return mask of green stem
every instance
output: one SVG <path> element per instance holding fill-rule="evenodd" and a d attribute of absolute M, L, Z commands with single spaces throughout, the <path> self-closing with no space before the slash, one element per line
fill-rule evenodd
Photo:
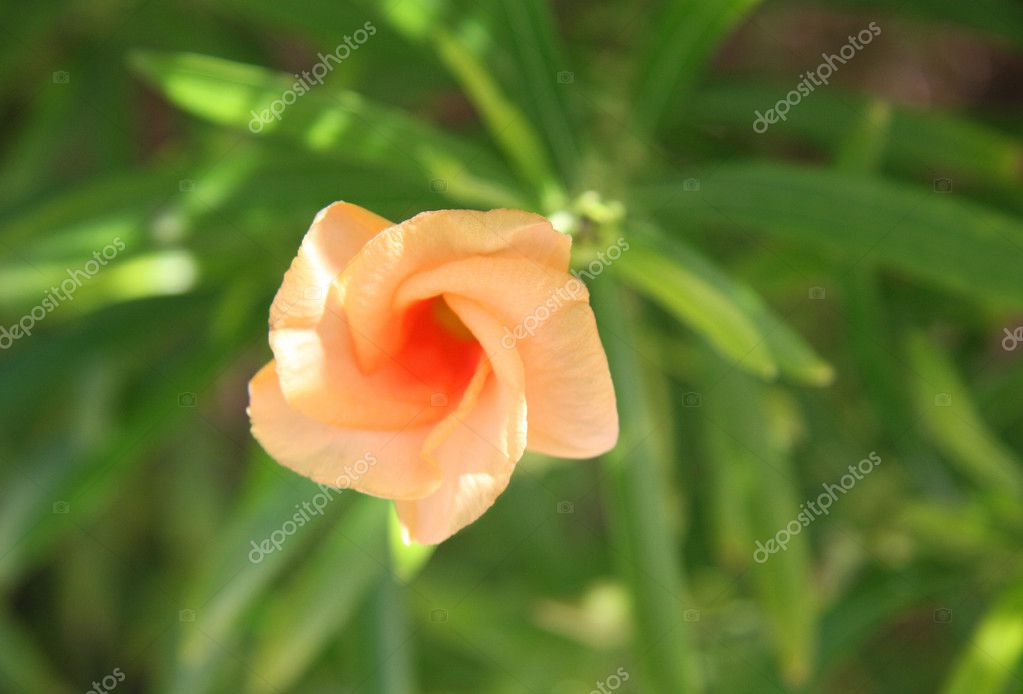
<path fill-rule="evenodd" d="M 664 427 L 653 430 L 658 419 L 666 421 L 662 408 L 655 414 L 642 357 L 632 345 L 636 312 L 633 297 L 611 280 L 601 278 L 592 288 L 593 302 L 616 389 L 621 430 L 618 446 L 603 458 L 604 470 L 608 479 L 609 503 L 614 521 L 614 535 L 620 567 L 631 592 L 637 631 L 636 656 L 646 683 L 642 690 L 686 694 L 699 691 L 691 633 L 683 613 L 692 607 L 686 596 L 679 548 L 681 543 L 673 531 L 669 503 L 669 460 L 663 444 Z"/>
<path fill-rule="evenodd" d="M 390 565 L 371 595 L 372 664 L 373 678 L 368 691 L 381 694 L 412 694 L 416 693 L 412 634 L 407 621 L 404 590 L 392 573 L 394 567 Z M 384 542 L 387 537 L 380 537 Z"/>

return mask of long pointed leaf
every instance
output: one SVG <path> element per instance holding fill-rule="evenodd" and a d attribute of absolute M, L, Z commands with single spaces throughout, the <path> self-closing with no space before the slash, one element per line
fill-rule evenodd
<path fill-rule="evenodd" d="M 1005 305 L 1023 305 L 1023 283 L 1020 279 L 1020 267 L 1023 262 L 1023 222 L 987 208 L 938 193 L 865 176 L 799 166 L 776 164 L 723 165 L 701 180 L 700 190 L 683 193 L 683 182 L 655 185 L 641 195 L 655 210 L 708 223 L 750 229 L 825 250 L 852 263 L 878 264 L 942 287 Z"/>
<path fill-rule="evenodd" d="M 377 105 L 355 93 L 312 87 L 284 109 L 277 120 L 268 110 L 288 92 L 297 94 L 294 78 L 252 66 L 194 54 L 135 53 L 130 61 L 137 72 L 178 106 L 213 122 L 238 129 L 247 128 L 261 135 L 280 137 L 310 150 L 397 172 L 420 180 L 424 188 L 431 185 L 453 197 L 493 205 L 514 205 L 520 201 L 509 189 L 503 166 L 485 150 L 443 133 L 395 109 Z"/>
<path fill-rule="evenodd" d="M 830 381 L 833 371 L 797 334 L 774 315 L 755 292 L 734 280 L 682 243 L 661 238 L 655 241 L 631 237 L 629 249 L 615 268 L 635 287 L 705 337 L 714 348 L 740 366 L 767 379 L 772 379 L 781 373 L 807 384 L 822 385 Z"/>

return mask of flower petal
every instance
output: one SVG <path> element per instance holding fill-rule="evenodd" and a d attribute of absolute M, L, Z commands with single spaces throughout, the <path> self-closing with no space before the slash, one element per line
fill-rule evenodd
<path fill-rule="evenodd" d="M 318 213 L 304 238 L 298 253 L 284 277 L 282 285 L 274 299 L 270 313 L 270 329 L 308 327 L 318 322 L 324 310 L 328 290 L 334 280 L 369 240 L 392 224 L 387 220 L 359 206 L 343 202 L 335 202 Z"/>
<path fill-rule="evenodd" d="M 427 443 L 428 456 L 435 459 L 444 481 L 433 494 L 419 500 L 397 500 L 396 507 L 405 539 L 423 544 L 436 544 L 446 539 L 481 516 L 504 490 L 524 449 L 526 432 L 526 404 L 522 393 L 505 385 L 493 375 L 488 361 L 483 361 L 467 391 L 461 406 L 437 426 Z"/>
<path fill-rule="evenodd" d="M 334 285 L 338 300 L 352 324 L 356 356 L 366 371 L 375 369 L 405 341 L 401 322 L 394 320 L 394 295 L 403 282 L 416 274 L 429 271 L 461 259 L 479 256 L 513 258 L 522 263 L 563 272 L 567 269 L 571 242 L 569 238 L 555 230 L 546 219 L 538 215 L 512 210 L 481 212 L 466 210 L 443 210 L 423 213 L 373 238 Z"/>
<path fill-rule="evenodd" d="M 529 449 L 561 457 L 594 458 L 613 447 L 619 434 L 615 396 L 604 349 L 600 341 L 585 284 L 564 272 L 558 273 L 539 265 L 501 257 L 473 257 L 438 267 L 407 280 L 396 297 L 397 309 L 438 293 L 444 293 L 453 309 L 461 315 L 457 297 L 468 298 L 506 328 L 499 336 L 476 334 L 492 362 L 499 364 L 499 350 L 515 351 L 524 370 L 526 400 L 529 404 Z M 465 315 L 461 319 L 472 328 Z"/>
<path fill-rule="evenodd" d="M 435 407 L 435 401 L 454 404 L 459 400 L 478 362 L 480 350 L 476 344 L 437 328 L 431 316 L 416 313 L 422 308 L 410 306 L 404 313 L 406 332 L 406 342 L 391 353 L 382 353 L 382 367 L 371 373 L 362 371 L 355 355 L 351 320 L 330 310 L 316 327 L 274 331 L 270 339 L 282 388 L 290 404 L 299 411 L 326 424 L 345 428 L 374 429 L 397 429 L 411 424 L 418 426 L 436 422 L 448 412 L 447 406 Z"/>
<path fill-rule="evenodd" d="M 424 458 L 420 453 L 433 427 L 408 428 L 394 431 L 339 429 L 307 417 L 288 405 L 279 385 L 275 364 L 272 360 L 259 371 L 249 384 L 250 403 L 248 412 L 251 419 L 253 435 L 274 459 L 298 473 L 308 477 L 319 483 L 337 487 L 348 487 L 364 493 L 384 498 L 401 499 L 419 498 L 434 492 L 441 483 L 440 471 L 434 461 Z"/>
<path fill-rule="evenodd" d="M 291 406 L 310 417 L 334 426 L 367 429 L 395 429 L 410 425 L 418 426 L 438 421 L 448 410 L 429 407 L 436 398 L 456 403 L 476 366 L 478 349 L 441 335 L 391 346 L 390 352 L 370 345 L 377 361 L 387 367 L 372 374 L 364 373 L 354 355 L 356 329 L 343 307 L 328 290 L 351 259 L 360 253 L 366 242 L 390 226 L 390 222 L 358 206 L 338 202 L 319 212 L 271 307 L 270 343 L 276 360 L 281 385 Z M 424 322 L 388 314 L 387 321 L 403 328 L 404 338 Z M 508 217 L 518 219 L 519 214 L 531 219 L 535 216 L 509 212 Z"/>

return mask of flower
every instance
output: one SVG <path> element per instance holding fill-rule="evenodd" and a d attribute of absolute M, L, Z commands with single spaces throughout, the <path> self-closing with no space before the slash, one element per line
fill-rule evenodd
<path fill-rule="evenodd" d="M 396 225 L 356 205 L 337 201 L 317 215 L 271 306 L 269 340 L 274 357 L 249 383 L 249 412 L 254 436 L 275 460 L 312 480 L 394 500 L 406 541 L 437 544 L 478 518 L 502 492 L 525 449 L 560 457 L 589 458 L 610 450 L 618 438 L 618 423 L 613 386 L 585 287 L 568 273 L 571 240 L 539 215 L 514 210 L 425 212 Z M 510 345 L 501 338 L 529 317 L 538 317 L 546 305 L 546 319 Z"/>

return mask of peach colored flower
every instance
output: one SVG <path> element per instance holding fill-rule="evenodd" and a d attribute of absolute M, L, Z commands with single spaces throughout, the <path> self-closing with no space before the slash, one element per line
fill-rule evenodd
<path fill-rule="evenodd" d="M 425 212 L 396 225 L 358 206 L 338 201 L 317 215 L 271 306 L 269 340 L 275 358 L 249 382 L 252 433 L 276 461 L 317 482 L 394 500 L 407 541 L 439 543 L 479 517 L 505 488 L 525 449 L 562 457 L 589 458 L 608 451 L 618 439 L 618 422 L 612 382 L 585 288 L 567 272 L 571 241 L 541 216 L 515 210 Z M 510 330 L 522 338 L 509 341 Z"/>

